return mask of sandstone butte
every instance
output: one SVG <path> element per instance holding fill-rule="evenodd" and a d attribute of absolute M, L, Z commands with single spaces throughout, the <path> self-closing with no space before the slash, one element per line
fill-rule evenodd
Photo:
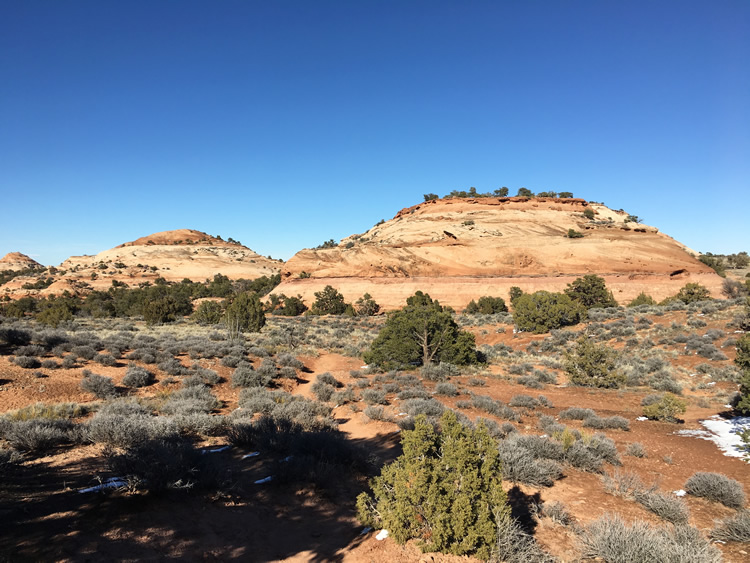
<path fill-rule="evenodd" d="M 66 290 L 73 292 L 88 287 L 95 289 L 108 289 L 114 281 L 127 283 L 132 288 L 143 282 L 153 282 L 159 276 L 169 281 L 179 282 L 186 278 L 198 282 L 213 278 L 215 274 L 220 273 L 232 279 L 254 279 L 265 275 L 270 276 L 279 273 L 283 262 L 265 257 L 238 243 L 225 241 L 196 230 L 180 229 L 152 234 L 91 256 L 72 256 L 57 267 L 47 271 L 54 282 L 46 289 L 34 291 L 23 290 L 22 285 L 39 277 L 20 276 L 1 286 L 2 294 L 17 296 L 24 294 L 59 294 Z"/>
<path fill-rule="evenodd" d="M 9 270 L 16 271 L 30 269 L 40 269 L 44 267 L 41 264 L 28 256 L 19 252 L 10 252 L 0 259 L 0 271 Z"/>
<path fill-rule="evenodd" d="M 330 284 L 351 303 L 367 292 L 386 310 L 402 307 L 407 297 L 420 290 L 457 309 L 465 307 L 470 300 L 486 295 L 508 298 L 510 287 L 517 286 L 526 292 L 541 290 L 562 291 L 575 279 L 586 274 L 602 276 L 618 303 L 625 304 L 644 291 L 658 301 L 673 295 L 689 281 L 705 285 L 714 297 L 720 297 L 722 278 L 696 258 L 698 254 L 651 226 L 627 221 L 628 213 L 581 199 L 526 198 L 511 197 L 470 199 L 454 198 L 429 201 L 402 210 L 392 219 L 344 239 L 333 249 L 302 249 L 287 262 L 282 271 L 282 282 L 274 293 L 300 297 L 309 305 L 316 299 L 314 294 Z M 567 238 L 569 228 L 583 233 L 583 238 Z M 588 207 L 595 213 L 593 220 L 588 220 L 583 213 Z"/>

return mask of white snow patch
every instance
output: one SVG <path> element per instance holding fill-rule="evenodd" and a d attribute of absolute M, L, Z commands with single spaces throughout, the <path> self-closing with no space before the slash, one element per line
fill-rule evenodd
<path fill-rule="evenodd" d="M 715 415 L 708 419 L 699 422 L 707 430 L 681 430 L 676 433 L 680 435 L 690 436 L 713 441 L 725 455 L 731 457 L 744 458 L 748 453 L 745 446 L 740 437 L 740 434 L 743 430 L 750 429 L 750 417 L 735 417 L 728 419 Z"/>
<path fill-rule="evenodd" d="M 685 490 L 679 489 L 681 490 L 676 490 L 672 492 L 676 495 L 676 496 L 681 497 L 685 496 L 687 494 Z"/>
<path fill-rule="evenodd" d="M 252 452 L 242 456 L 242 459 L 245 459 L 253 457 L 260 455 L 260 452 Z"/>
<path fill-rule="evenodd" d="M 272 481 L 273 477 L 274 476 L 268 476 L 268 477 L 257 480 L 253 483 L 258 484 L 263 484 Z"/>
<path fill-rule="evenodd" d="M 711 386 L 716 385 L 716 382 L 711 382 L 707 383 L 707 386 Z"/>
<path fill-rule="evenodd" d="M 220 452 L 225 451 L 231 448 L 230 444 L 225 446 L 221 447 L 212 449 L 204 449 L 200 452 L 203 454 L 210 453 L 216 453 Z"/>
<path fill-rule="evenodd" d="M 388 530 L 383 529 L 376 535 L 376 539 L 379 541 L 383 540 L 389 536 L 389 534 Z"/>
<path fill-rule="evenodd" d="M 371 366 L 368 365 L 364 365 L 359 368 L 361 369 L 367 369 Z"/>
<path fill-rule="evenodd" d="M 127 485 L 126 481 L 119 477 L 113 477 L 96 486 L 86 488 L 79 490 L 79 493 L 84 493 L 100 491 L 107 488 L 116 488 L 123 487 Z"/>
<path fill-rule="evenodd" d="M 649 420 L 648 417 L 642 416 L 640 416 L 635 419 L 638 421 L 645 421 Z"/>

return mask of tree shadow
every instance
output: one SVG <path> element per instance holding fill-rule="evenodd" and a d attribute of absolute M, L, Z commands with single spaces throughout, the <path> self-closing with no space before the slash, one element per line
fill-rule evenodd
<path fill-rule="evenodd" d="M 538 524 L 535 514 L 538 508 L 542 503 L 540 491 L 530 494 L 526 494 L 516 485 L 509 490 L 507 494 L 508 502 L 511 508 L 511 515 L 526 533 L 533 535 Z"/>
<path fill-rule="evenodd" d="M 336 561 L 367 538 L 356 519 L 355 498 L 366 486 L 366 474 L 338 472 L 326 490 L 301 482 L 255 483 L 278 469 L 283 460 L 266 453 L 245 457 L 250 452 L 238 447 L 212 454 L 222 471 L 222 485 L 215 489 L 199 490 L 170 490 L 163 494 L 135 493 L 113 489 L 84 493 L 78 491 L 112 477 L 101 456 L 96 453 L 75 457 L 66 452 L 65 461 L 53 456 L 5 468 L 0 483 L 0 517 L 4 523 L 0 541 L 0 560 L 29 561 L 69 559 L 74 561 L 103 560 L 243 560 L 268 561 L 299 556 L 311 561 Z M 393 460 L 399 452 L 398 436 L 386 434 L 348 442 L 368 453 L 368 473 L 376 474 L 385 461 Z"/>

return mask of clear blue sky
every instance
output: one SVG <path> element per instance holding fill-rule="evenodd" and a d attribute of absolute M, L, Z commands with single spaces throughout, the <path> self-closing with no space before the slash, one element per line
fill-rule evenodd
<path fill-rule="evenodd" d="M 200 1 L 178 0 L 118 1 L 0 0 L 0 254 L 20 250 L 51 266 L 74 254 L 91 254 L 157 231 L 188 227 L 236 239 L 264 255 L 287 259 L 298 250 L 365 230 L 432 192 L 442 195 L 472 186 L 483 192 L 499 188 L 565 191 L 629 211 L 696 250 L 728 253 L 750 249 L 750 10 L 749 1 L 454 1 Z"/>

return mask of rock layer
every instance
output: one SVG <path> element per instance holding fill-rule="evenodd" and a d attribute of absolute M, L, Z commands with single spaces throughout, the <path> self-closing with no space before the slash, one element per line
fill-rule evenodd
<path fill-rule="evenodd" d="M 483 294 L 508 298 L 509 287 L 517 286 L 526 291 L 545 290 L 560 291 L 576 278 L 586 274 L 596 274 L 604 277 L 619 303 L 625 303 L 643 291 L 658 300 L 675 294 L 687 282 L 698 282 L 709 288 L 714 296 L 720 296 L 721 278 L 694 257 L 698 254 L 653 227 L 633 222 L 626 212 L 579 199 L 525 198 L 494 198 L 462 199 L 454 198 L 426 202 L 400 211 L 392 220 L 375 226 L 363 234 L 346 237 L 336 248 L 303 250 L 289 260 L 282 271 L 282 284 L 276 292 L 301 296 L 308 304 L 314 300 L 314 293 L 327 285 L 335 286 L 349 300 L 355 300 L 367 291 L 386 309 L 401 307 L 406 298 L 417 290 L 426 291 L 444 303 L 460 309 Z M 570 228 L 584 235 L 580 238 L 568 238 Z M 593 220 L 583 215 L 586 209 L 594 211 Z"/>

